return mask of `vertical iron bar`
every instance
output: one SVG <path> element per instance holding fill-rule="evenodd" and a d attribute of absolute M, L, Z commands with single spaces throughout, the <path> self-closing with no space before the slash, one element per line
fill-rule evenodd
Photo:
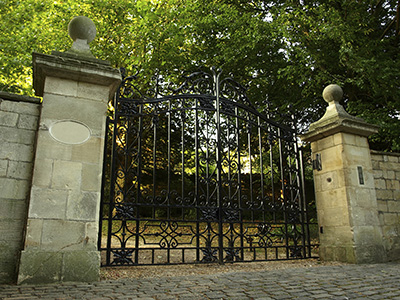
<path fill-rule="evenodd" d="M 169 100 L 168 103 L 168 149 L 167 153 L 168 159 L 168 167 L 167 186 L 167 218 L 170 219 L 170 215 L 171 197 L 171 113 L 172 115 L 171 106 L 171 100 Z"/>
<path fill-rule="evenodd" d="M 253 207 L 252 206 L 251 213 L 251 218 L 254 223 L 254 204 L 253 193 L 253 189 L 252 164 L 252 159 L 251 154 L 252 150 L 251 143 L 251 128 L 250 117 L 248 113 L 247 115 L 247 129 L 248 149 L 249 169 L 249 181 L 250 187 L 249 185 L 250 193 L 250 202 Z"/>
<path fill-rule="evenodd" d="M 265 223 L 265 205 L 264 200 L 265 202 L 264 195 L 264 187 L 263 160 L 262 144 L 261 127 L 260 117 L 259 116 L 257 117 L 258 129 L 259 145 L 260 165 L 260 180 L 261 198 L 262 210 L 263 220 Z"/>
<path fill-rule="evenodd" d="M 185 172 L 184 168 L 185 162 L 185 153 L 184 155 L 185 147 L 185 112 L 184 108 L 185 102 L 183 98 L 182 100 L 181 117 L 182 121 L 181 132 L 181 152 L 182 150 L 181 156 L 181 160 L 182 164 L 181 168 L 181 172 L 182 188 L 181 186 L 182 192 L 181 198 L 182 200 L 182 206 L 184 202 L 183 202 L 185 195 L 184 196 L 185 190 Z"/>
<path fill-rule="evenodd" d="M 136 218 L 137 216 L 136 226 L 135 247 L 136 247 L 135 252 L 135 264 L 138 264 L 139 260 L 139 245 L 140 241 L 139 237 L 140 233 L 140 214 L 141 192 L 141 182 L 142 160 L 142 144 L 143 124 L 143 120 L 142 116 L 143 112 L 143 104 L 140 104 L 139 109 L 139 121 L 138 128 L 139 126 L 138 135 L 138 149 L 137 154 L 138 158 L 137 175 L 137 195 L 136 199 L 137 203 Z"/>
<path fill-rule="evenodd" d="M 243 216 L 242 197 L 242 191 L 241 176 L 242 170 L 241 170 L 240 139 L 240 133 L 239 110 L 237 106 L 235 106 L 236 126 L 236 132 L 237 156 L 238 180 L 238 207 L 239 211 L 240 229 L 240 239 L 241 255 L 241 259 L 244 260 L 244 230 L 243 225 L 244 220 Z"/>
<path fill-rule="evenodd" d="M 200 212 L 199 205 L 200 207 L 199 198 L 199 139 L 199 134 L 198 129 L 199 131 L 199 126 L 198 103 L 199 99 L 195 98 L 195 193 L 196 201 L 195 200 L 196 217 L 196 262 L 200 261 L 200 222 L 199 224 L 200 216 Z"/>
<path fill-rule="evenodd" d="M 156 156 L 157 132 L 157 125 L 154 120 L 154 118 L 156 118 L 157 111 L 156 110 L 157 106 L 156 104 L 154 109 L 155 111 L 152 122 L 153 128 L 153 183 L 152 181 L 153 187 L 153 200 L 152 198 L 153 206 L 153 218 L 155 218 L 155 210 L 156 202 L 155 204 L 156 194 L 156 171 L 157 167 L 156 162 Z"/>
<path fill-rule="evenodd" d="M 217 151 L 216 155 L 217 165 L 217 185 L 218 183 L 217 192 L 217 201 L 219 216 L 219 233 L 218 237 L 219 245 L 219 261 L 222 265 L 223 261 L 223 225 L 222 221 L 223 219 L 222 196 L 222 171 L 221 156 L 222 152 L 221 139 L 220 116 L 220 99 L 219 74 L 214 71 L 214 83 L 215 87 L 216 107 L 216 116 L 217 138 Z"/>
<path fill-rule="evenodd" d="M 287 206 L 286 191 L 285 182 L 284 161 L 284 156 L 282 144 L 282 139 L 281 130 L 282 129 L 278 128 L 279 149 L 280 159 L 281 180 L 281 189 L 283 204 L 284 225 L 285 235 L 285 239 L 286 247 L 285 245 L 286 251 L 286 258 L 289 258 L 289 241 L 288 237 L 287 210 Z"/>
<path fill-rule="evenodd" d="M 276 199 L 275 195 L 274 176 L 274 170 L 273 157 L 274 159 L 273 152 L 273 142 L 271 136 L 269 136 L 270 140 L 269 148 L 270 154 L 270 166 L 271 184 L 272 201 L 273 209 L 273 222 L 276 223 Z M 268 128 L 270 134 L 271 130 L 270 125 Z"/>

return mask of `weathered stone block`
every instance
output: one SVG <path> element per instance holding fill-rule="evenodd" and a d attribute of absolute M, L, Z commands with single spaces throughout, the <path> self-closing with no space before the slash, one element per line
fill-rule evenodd
<path fill-rule="evenodd" d="M 19 161 L 31 162 L 33 159 L 33 146 L 31 145 L 24 145 L 16 143 L 4 142 L 2 142 L 2 147 L 0 147 L 0 159 L 14 160 Z"/>
<path fill-rule="evenodd" d="M 383 175 L 385 179 L 394 180 L 395 178 L 395 171 L 391 170 L 383 170 Z"/>
<path fill-rule="evenodd" d="M 101 165 L 102 163 L 102 155 L 104 144 L 103 145 L 104 140 L 100 138 L 98 138 L 92 137 L 90 140 L 83 144 L 79 145 L 75 145 L 72 150 L 72 160 L 78 162 L 98 164 Z"/>
<path fill-rule="evenodd" d="M 323 170 L 331 171 L 340 169 L 343 165 L 343 159 L 344 159 L 342 155 L 343 149 L 342 145 L 338 145 L 331 148 L 326 149 L 321 152 L 321 158 L 322 166 Z"/>
<path fill-rule="evenodd" d="M 360 188 L 356 188 L 348 189 L 349 199 L 350 197 L 350 203 L 352 207 L 365 209 L 366 210 L 372 210 L 376 211 L 377 206 L 375 190 L 367 187 L 362 188 L 361 186 Z"/>
<path fill-rule="evenodd" d="M 78 162 L 55 160 L 54 163 L 54 167 L 51 187 L 57 189 L 79 189 L 81 185 L 82 164 Z"/>
<path fill-rule="evenodd" d="M 384 172 L 384 177 L 385 175 L 385 169 L 387 172 L 387 170 L 389 171 L 398 170 L 399 165 L 398 163 L 390 162 L 380 162 L 379 164 L 379 168 L 383 170 Z"/>
<path fill-rule="evenodd" d="M 52 175 L 53 173 L 53 163 L 54 163 L 52 159 L 36 159 L 35 166 L 33 173 L 34 173 L 33 180 L 33 185 L 39 187 L 50 187 Z"/>
<path fill-rule="evenodd" d="M 399 157 L 397 156 L 388 155 L 388 161 L 390 162 L 399 163 Z"/>
<path fill-rule="evenodd" d="M 41 249 L 45 250 L 54 251 L 60 251 L 58 250 L 69 251 L 82 250 L 85 243 L 86 238 L 85 233 L 85 223 L 81 222 L 58 220 L 44 220 L 43 225 L 41 245 Z"/>
<path fill-rule="evenodd" d="M 34 115 L 31 115 L 21 114 L 19 118 L 17 126 L 18 128 L 30 130 L 35 131 L 38 129 L 38 123 L 39 121 L 38 116 Z"/>
<path fill-rule="evenodd" d="M 375 181 L 375 185 L 376 189 L 386 189 L 386 183 L 385 179 L 376 179 Z"/>
<path fill-rule="evenodd" d="M 388 213 L 384 214 L 384 225 L 388 226 L 393 225 L 400 225 L 400 219 L 398 213 Z M 390 210 L 389 210 L 390 212 L 392 211 Z"/>
<path fill-rule="evenodd" d="M 72 145 L 63 144 L 50 137 L 48 130 L 39 130 L 39 136 L 36 153 L 36 159 L 49 159 L 70 160 L 71 158 L 71 153 Z"/>
<path fill-rule="evenodd" d="M 29 182 L 25 180 L 14 179 L 10 178 L 0 178 L 0 184 L 1 196 L 2 198 L 13 199 L 26 199 L 27 196 L 29 192 Z"/>
<path fill-rule="evenodd" d="M 386 212 L 388 211 L 387 200 L 377 200 L 378 212 Z"/>
<path fill-rule="evenodd" d="M 62 257 L 63 253 L 55 251 L 53 252 L 49 251 L 35 250 L 26 250 L 21 252 L 21 260 L 18 279 L 18 284 L 38 284 L 51 283 L 55 282 L 60 281 L 61 277 L 62 267 Z"/>
<path fill-rule="evenodd" d="M 350 145 L 344 145 L 344 149 L 343 149 L 345 153 L 343 156 L 344 157 L 343 161 L 344 165 L 348 167 L 351 166 L 361 166 L 364 168 L 371 168 L 370 159 L 369 160 L 370 154 L 370 153 L 369 149 L 365 148 L 361 148 L 356 146 Z"/>
<path fill-rule="evenodd" d="M 400 185 L 399 181 L 395 180 L 392 180 L 388 179 L 386 181 L 386 189 L 391 190 L 398 190 L 400 189 Z"/>
<path fill-rule="evenodd" d="M 328 172 L 320 175 L 319 177 L 320 185 L 321 183 L 320 189 L 321 191 L 325 191 L 329 190 L 336 189 L 343 186 L 344 182 L 341 180 L 339 180 L 340 176 L 339 177 L 338 171 L 331 171 L 333 172 Z"/>
<path fill-rule="evenodd" d="M 384 189 L 382 190 L 376 190 L 376 193 L 377 199 L 384 199 L 388 200 L 389 199 L 393 199 L 393 191 Z"/>
<path fill-rule="evenodd" d="M 325 225 L 327 226 L 323 226 L 323 234 L 320 235 L 320 239 L 321 237 L 323 241 L 323 244 L 327 246 L 348 245 L 352 245 L 354 241 L 353 237 L 353 233 L 349 226 L 331 226 Z"/>
<path fill-rule="evenodd" d="M 388 203 L 388 211 L 394 213 L 400 213 L 400 200 L 392 200 L 394 201 L 390 201 L 386 202 Z"/>
<path fill-rule="evenodd" d="M 94 221 L 98 219 L 97 212 L 98 214 L 97 206 L 100 201 L 100 197 L 99 193 L 91 192 L 75 192 L 71 191 L 69 194 L 67 207 L 66 216 L 68 220 L 77 220 Z"/>
<path fill-rule="evenodd" d="M 400 190 L 397 190 L 393 191 L 393 199 L 399 201 L 400 201 Z"/>
<path fill-rule="evenodd" d="M 99 224 L 98 219 L 94 222 L 88 222 L 85 224 L 86 240 L 85 249 L 88 249 L 97 250 L 97 246 L 99 230 Z M 98 212 L 97 215 L 98 217 Z"/>
<path fill-rule="evenodd" d="M 357 145 L 356 139 L 356 135 L 348 133 L 342 133 L 343 144 L 353 145 Z"/>
<path fill-rule="evenodd" d="M 318 147 L 319 151 L 333 147 L 335 144 L 334 145 L 334 140 L 333 136 L 328 136 L 318 141 Z"/>
<path fill-rule="evenodd" d="M 372 161 L 372 166 L 373 170 L 381 170 L 380 165 L 381 162 L 379 161 Z"/>
<path fill-rule="evenodd" d="M 65 209 L 67 201 L 68 194 L 68 190 L 55 190 L 44 188 L 32 187 L 30 204 L 29 213 L 30 218 L 50 218 L 65 219 Z"/>
<path fill-rule="evenodd" d="M 17 248 L 13 242 L 10 246 L 10 243 L 4 243 L 0 242 L 0 284 L 12 284 L 16 283 L 17 277 L 17 261 L 18 261 L 21 248 L 19 243 Z"/>
<path fill-rule="evenodd" d="M 12 284 L 16 282 L 17 274 L 17 270 L 16 272 L 17 267 L 15 263 L 14 263 L 17 259 L 17 257 L 7 257 L 0 259 L 0 284 Z M 0 251 L 4 251 L 1 248 L 0 246 Z"/>
<path fill-rule="evenodd" d="M 383 177 L 383 172 L 382 170 L 378 170 L 374 169 L 373 172 L 375 180 L 376 179 L 382 179 Z"/>
<path fill-rule="evenodd" d="M 383 262 L 387 261 L 387 255 L 385 250 L 383 246 L 382 240 L 378 241 L 377 240 L 375 244 L 356 246 L 355 257 L 356 255 L 356 262 L 360 264 L 365 263 L 376 263 Z"/>
<path fill-rule="evenodd" d="M 369 147 L 368 140 L 366 137 L 362 136 L 359 136 L 357 135 L 355 136 L 356 140 L 356 146 L 364 148 L 367 148 L 369 153 Z"/>
<path fill-rule="evenodd" d="M 56 95 L 51 95 L 46 103 L 44 102 L 42 113 L 42 123 L 44 120 L 49 128 L 53 122 L 60 120 L 73 120 L 81 122 L 89 127 L 92 132 L 92 135 L 97 136 L 101 136 L 103 133 L 102 129 L 104 125 L 107 109 L 107 107 L 105 103 L 82 99 L 78 99 Z M 74 106 L 74 110 L 70 108 Z"/>
<path fill-rule="evenodd" d="M 342 226 L 347 225 L 349 224 L 348 213 L 347 209 L 344 207 L 332 207 L 330 208 L 325 210 L 323 223 L 324 225 L 335 226 Z"/>
<path fill-rule="evenodd" d="M 65 252 L 63 259 L 63 273 L 61 277 L 62 281 L 91 282 L 99 280 L 100 260 L 100 253 L 97 251 L 72 251 L 70 252 Z"/>
<path fill-rule="evenodd" d="M 107 103 L 109 98 L 109 87 L 107 86 L 102 86 L 95 84 L 83 82 L 79 82 L 78 84 L 77 97 L 80 98 L 88 99 L 97 101 L 105 103 Z"/>
<path fill-rule="evenodd" d="M 9 199 L 0 198 L 1 207 L 0 212 L 0 219 L 4 219 L 5 220 L 9 219 L 16 220 L 20 220 L 25 221 L 27 214 L 27 204 L 25 199 L 21 200 Z"/>
<path fill-rule="evenodd" d="M 25 243 L 25 247 L 31 249 L 35 248 L 39 248 L 41 244 L 41 240 L 43 227 L 43 219 L 29 219 L 27 223 L 26 236 Z"/>
<path fill-rule="evenodd" d="M 82 190 L 85 191 L 90 191 L 97 192 L 100 190 L 101 186 L 101 176 L 102 176 L 101 172 L 102 172 L 101 168 L 99 164 L 83 164 L 82 171 Z"/>
<path fill-rule="evenodd" d="M 333 190 L 331 190 L 319 192 L 316 193 L 316 198 L 318 199 L 317 206 L 318 210 L 323 210 L 331 208 L 342 207 L 347 207 L 347 199 L 345 187 L 344 187 Z"/>
<path fill-rule="evenodd" d="M 78 82 L 74 80 L 70 80 L 61 78 L 53 77 L 46 77 L 44 88 L 44 94 L 56 94 L 65 96 L 69 96 L 76 97 L 77 95 Z M 43 101 L 43 105 L 45 106 L 47 101 L 47 97 L 44 97 Z"/>
<path fill-rule="evenodd" d="M 6 219 L 0 219 L 0 235 L 1 239 L 0 241 L 5 241 L 6 243 L 13 244 L 13 242 L 17 242 L 17 244 L 19 247 L 22 239 L 22 233 L 24 225 L 24 223 L 20 221 L 22 220 Z"/>
<path fill-rule="evenodd" d="M 15 127 L 18 121 L 19 115 L 18 113 L 2 111 L 0 111 L 0 126 L 7 127 Z"/>
<path fill-rule="evenodd" d="M 9 161 L 9 165 L 7 175 L 7 177 L 17 179 L 21 179 L 30 180 L 32 177 L 32 163 L 28 162 Z"/>
<path fill-rule="evenodd" d="M 371 155 L 371 160 L 374 161 L 384 161 L 383 156 L 381 154 L 372 152 Z"/>
<path fill-rule="evenodd" d="M 2 101 L 0 105 L 0 108 L 2 111 L 13 112 L 20 114 L 25 114 L 34 115 L 38 116 L 40 113 L 40 107 L 41 105 L 37 103 L 33 103 L 14 101 Z"/>
<path fill-rule="evenodd" d="M 0 160 L 0 177 L 5 177 L 7 175 L 8 165 L 8 160 Z"/>
<path fill-rule="evenodd" d="M 17 129 L 9 127 L 2 127 L 0 131 L 0 140 L 5 142 L 22 144 L 29 145 L 33 144 L 34 142 L 35 135 L 33 131 L 22 129 Z"/>
<path fill-rule="evenodd" d="M 354 238 L 356 246 L 364 246 L 381 245 L 382 241 L 382 235 L 380 227 L 376 226 L 375 227 L 373 223 L 369 225 L 361 226 L 357 226 L 353 228 L 354 232 Z"/>

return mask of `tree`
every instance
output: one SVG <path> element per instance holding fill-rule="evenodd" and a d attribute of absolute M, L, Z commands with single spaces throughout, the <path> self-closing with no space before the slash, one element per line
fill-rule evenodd
<path fill-rule="evenodd" d="M 236 0 L 160 0 L 156 1 L 144 0 L 130 1 L 126 0 L 72 1 L 0 0 L 1 31 L 0 42 L 0 89 L 11 92 L 32 95 L 31 51 L 49 53 L 53 50 L 64 51 L 72 45 L 67 34 L 67 23 L 75 15 L 85 15 L 94 20 L 98 31 L 97 38 L 92 44 L 92 51 L 97 58 L 109 60 L 114 67 L 127 67 L 127 74 L 132 74 L 134 65 L 143 72 L 144 90 L 154 73 L 159 73 L 174 80 L 185 70 L 192 71 L 201 66 L 209 67 L 213 66 L 222 67 L 226 74 L 232 73 L 239 82 L 247 84 L 249 97 L 261 109 L 277 110 L 283 113 L 288 113 L 288 105 L 292 106 L 301 130 L 305 130 L 307 125 L 321 117 L 326 106 L 321 96 L 323 88 L 330 83 L 337 83 L 343 87 L 345 94 L 344 104 L 349 112 L 381 126 L 381 131 L 370 139 L 371 147 L 378 150 L 400 151 L 400 123 L 399 119 L 400 97 L 399 80 L 400 68 L 399 55 L 400 1 L 378 0 L 292 0 L 288 1 Z"/>

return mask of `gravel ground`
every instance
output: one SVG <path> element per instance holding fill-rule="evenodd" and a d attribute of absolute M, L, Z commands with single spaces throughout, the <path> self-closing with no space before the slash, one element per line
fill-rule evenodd
<path fill-rule="evenodd" d="M 176 265 L 146 266 L 120 267 L 105 267 L 100 270 L 101 280 L 111 280 L 127 278 L 144 278 L 169 277 L 195 275 L 203 275 L 227 273 L 238 272 L 249 272 L 272 271 L 293 268 L 310 268 L 324 266 L 335 266 L 344 265 L 346 264 L 335 262 L 322 262 L 317 259 L 306 259 L 302 260 L 275 261 L 257 262 L 250 262 L 219 265 L 221 264 L 198 264 Z"/>

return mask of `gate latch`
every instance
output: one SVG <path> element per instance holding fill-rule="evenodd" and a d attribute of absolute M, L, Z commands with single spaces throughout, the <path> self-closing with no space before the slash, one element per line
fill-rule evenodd
<path fill-rule="evenodd" d="M 321 154 L 316 154 L 315 159 L 312 160 L 313 170 L 321 171 L 322 169 Z"/>

